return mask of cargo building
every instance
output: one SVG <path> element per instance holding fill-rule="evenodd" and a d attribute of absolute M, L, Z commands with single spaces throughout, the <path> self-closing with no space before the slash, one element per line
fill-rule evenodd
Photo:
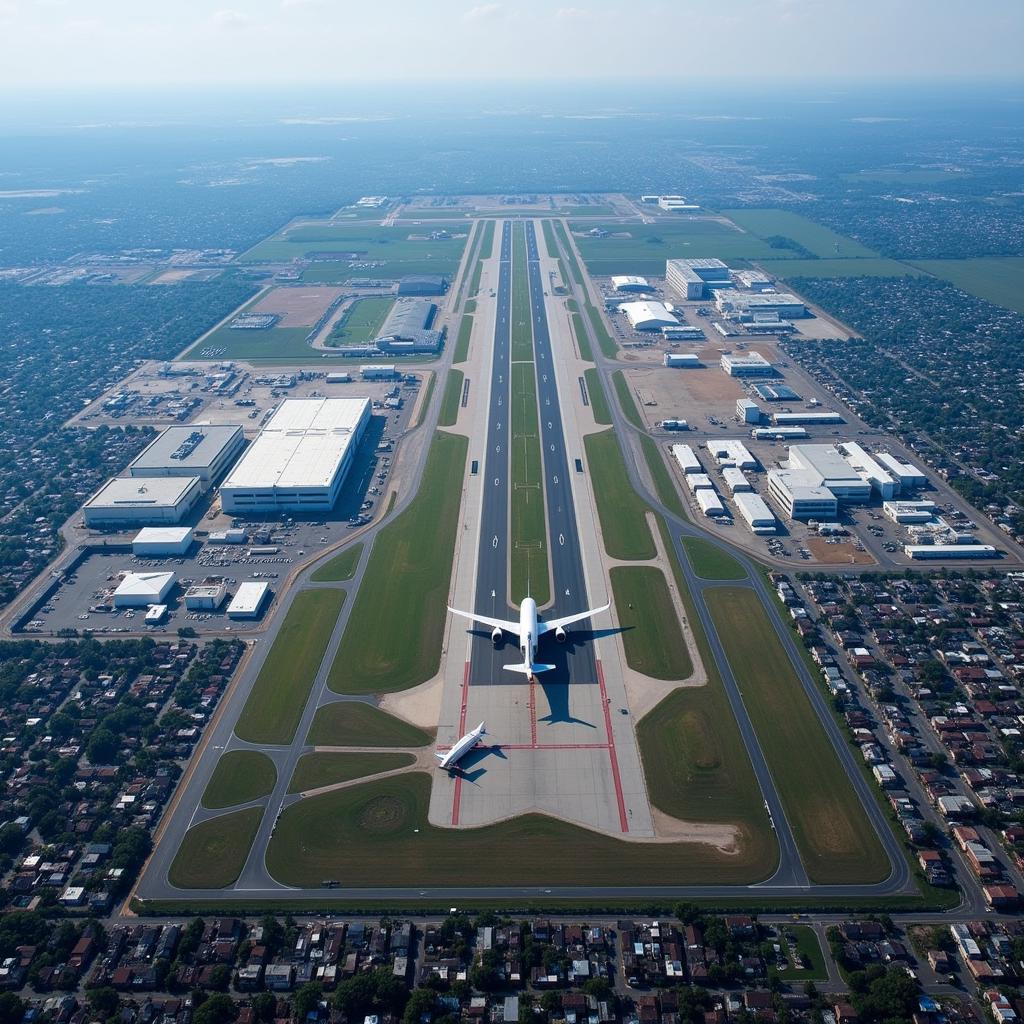
<path fill-rule="evenodd" d="M 745 352 L 741 353 L 725 353 L 721 356 L 720 363 L 722 369 L 732 377 L 767 377 L 776 376 L 777 372 L 772 364 L 759 353 L 755 352 Z"/>
<path fill-rule="evenodd" d="M 733 499 L 740 514 L 752 532 L 759 535 L 772 534 L 776 532 L 777 522 L 774 516 L 764 501 L 757 494 L 746 491 L 740 491 L 733 494 Z"/>
<path fill-rule="evenodd" d="M 84 504 L 83 511 L 85 523 L 88 527 L 177 524 L 190 513 L 202 495 L 201 478 L 193 476 L 159 478 L 112 478 Z"/>
<path fill-rule="evenodd" d="M 129 466 L 129 475 L 134 478 L 171 477 L 199 477 L 204 491 L 223 475 L 241 452 L 245 443 L 242 427 L 235 425 L 216 425 L 196 424 L 188 426 L 171 426 L 164 430 Z"/>
<path fill-rule="evenodd" d="M 666 261 L 666 284 L 681 297 L 690 300 L 700 300 L 708 295 L 708 286 L 727 287 L 732 283 L 729 267 L 719 259 L 709 258 L 701 259 L 671 259 Z"/>
<path fill-rule="evenodd" d="M 187 527 L 145 527 L 133 537 L 132 548 L 133 554 L 140 557 L 160 557 L 184 555 L 193 543 L 194 529 Z"/>

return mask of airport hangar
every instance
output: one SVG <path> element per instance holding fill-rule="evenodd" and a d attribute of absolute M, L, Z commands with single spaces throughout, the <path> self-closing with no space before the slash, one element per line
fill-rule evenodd
<path fill-rule="evenodd" d="M 241 451 L 245 443 L 242 427 L 235 425 L 194 424 L 168 427 L 129 465 L 129 475 L 134 478 L 173 477 L 199 477 L 203 491 L 208 490 L 215 480 L 220 477 Z"/>
<path fill-rule="evenodd" d="M 284 401 L 220 486 L 221 508 L 229 514 L 275 511 L 329 511 L 335 505 L 343 482 L 353 462 L 356 449 L 371 416 L 371 399 L 363 398 L 297 398 Z"/>

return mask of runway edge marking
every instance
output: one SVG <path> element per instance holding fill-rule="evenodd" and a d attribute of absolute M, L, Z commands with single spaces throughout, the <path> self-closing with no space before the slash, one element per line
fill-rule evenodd
<path fill-rule="evenodd" d="M 601 698 L 603 706 L 608 742 L 608 747 L 619 814 L 621 831 L 625 834 L 629 832 L 628 820 L 612 727 L 611 712 L 607 695 L 601 659 L 595 659 Z"/>
<path fill-rule="evenodd" d="M 458 733 L 459 737 L 465 735 L 465 727 L 467 712 L 470 665 L 470 661 L 466 660 L 464 668 L 464 676 L 462 688 L 460 718 L 460 723 Z M 460 815 L 460 804 L 462 776 L 456 772 L 454 784 L 452 818 L 452 826 L 458 826 Z"/>

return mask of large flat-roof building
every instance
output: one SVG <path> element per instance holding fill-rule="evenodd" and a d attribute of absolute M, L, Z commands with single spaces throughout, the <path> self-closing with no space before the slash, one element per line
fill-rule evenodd
<path fill-rule="evenodd" d="M 904 462 L 888 452 L 878 452 L 875 457 L 899 483 L 901 488 L 913 489 L 926 486 L 927 478 L 924 472 L 912 463 Z"/>
<path fill-rule="evenodd" d="M 223 474 L 241 451 L 245 442 L 242 428 L 236 425 L 195 424 L 186 426 L 171 426 L 164 430 L 129 466 L 129 474 L 133 477 L 199 477 L 204 491 Z"/>
<path fill-rule="evenodd" d="M 884 469 L 874 457 L 855 442 L 843 442 L 838 448 L 852 468 L 865 480 L 869 482 L 873 490 L 884 500 L 895 498 L 900 493 L 900 484 L 888 471 Z"/>
<path fill-rule="evenodd" d="M 270 592 L 269 584 L 262 582 L 248 581 L 240 584 L 237 591 L 227 609 L 227 616 L 233 619 L 258 618 Z"/>
<path fill-rule="evenodd" d="M 666 261 L 666 284 L 681 297 L 690 300 L 698 300 L 707 296 L 709 284 L 726 288 L 731 282 L 730 270 L 723 261 L 713 258 L 701 258 L 697 259 L 671 259 Z"/>
<path fill-rule="evenodd" d="M 186 527 L 169 526 L 165 527 L 143 527 L 132 541 L 133 554 L 140 557 L 160 557 L 182 555 L 186 553 L 192 545 L 194 537 L 194 528 Z"/>
<path fill-rule="evenodd" d="M 817 474 L 799 470 L 768 470 L 768 494 L 783 510 L 790 519 L 798 520 L 835 518 L 838 511 L 838 502 L 832 491 L 822 485 Z"/>
<path fill-rule="evenodd" d="M 83 506 L 84 523 L 89 527 L 100 526 L 159 525 L 176 524 L 189 514 L 203 493 L 199 476 L 192 475 L 183 477 L 129 478 L 113 478 L 101 487 Z"/>
<path fill-rule="evenodd" d="M 442 332 L 431 327 L 437 308 L 434 302 L 426 298 L 398 298 L 392 306 L 374 341 L 375 345 L 383 352 L 407 353 L 416 352 L 435 352 L 441 350 Z"/>
<path fill-rule="evenodd" d="M 739 293 L 729 290 L 715 289 L 715 307 L 728 319 L 740 322 L 752 321 L 768 316 L 779 320 L 806 317 L 806 307 L 804 302 L 791 293 Z"/>
<path fill-rule="evenodd" d="M 632 328 L 639 331 L 650 330 L 659 330 L 663 327 L 676 325 L 680 323 L 664 303 L 651 301 L 626 302 L 620 305 L 620 309 L 627 317 Z"/>
<path fill-rule="evenodd" d="M 124 607 L 128 608 L 145 607 L 162 603 L 175 585 L 176 577 L 174 572 L 127 572 L 113 593 L 113 603 L 115 607 Z"/>
<path fill-rule="evenodd" d="M 850 464 L 835 445 L 825 444 L 798 444 L 789 447 L 789 469 L 806 472 L 817 475 L 821 484 L 833 493 L 837 499 L 852 502 L 868 501 L 871 494 L 871 483 L 863 478 Z"/>
<path fill-rule="evenodd" d="M 614 289 L 619 292 L 641 292 L 650 291 L 651 287 L 646 278 L 634 275 L 616 275 L 611 278 L 611 282 Z"/>
<path fill-rule="evenodd" d="M 447 291 L 448 281 L 443 275 L 408 275 L 401 278 L 398 285 L 397 294 L 401 296 L 429 296 L 442 295 Z"/>
<path fill-rule="evenodd" d="M 735 353 L 729 352 L 722 355 L 720 361 L 721 368 L 732 377 L 768 377 L 777 376 L 777 372 L 772 363 L 758 352 L 745 352 Z"/>
<path fill-rule="evenodd" d="M 733 499 L 741 516 L 746 522 L 752 532 L 759 535 L 776 533 L 777 521 L 767 505 L 757 494 L 747 491 L 738 491 L 733 493 Z"/>
<path fill-rule="evenodd" d="M 301 398 L 285 400 L 221 486 L 221 500 L 224 511 L 233 514 L 279 510 L 328 511 L 336 502 L 344 479 L 352 463 L 356 448 L 371 415 L 370 398 Z"/>

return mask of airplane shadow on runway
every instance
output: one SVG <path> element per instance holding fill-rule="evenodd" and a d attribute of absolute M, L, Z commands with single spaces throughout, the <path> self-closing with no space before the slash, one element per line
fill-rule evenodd
<path fill-rule="evenodd" d="M 507 756 L 499 744 L 481 746 L 473 749 L 462 758 L 458 768 L 452 775 L 460 777 L 466 782 L 476 784 L 487 772 L 487 768 L 481 764 L 492 756 L 507 761 Z"/>

